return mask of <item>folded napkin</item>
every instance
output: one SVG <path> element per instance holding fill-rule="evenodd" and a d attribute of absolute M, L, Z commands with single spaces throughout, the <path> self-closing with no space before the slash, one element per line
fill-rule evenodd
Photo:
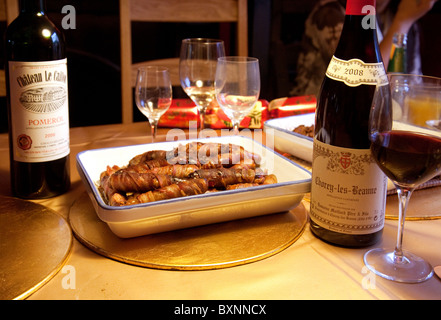
<path fill-rule="evenodd" d="M 272 119 L 298 115 L 300 114 L 311 113 L 315 112 L 317 99 L 314 95 L 307 95 L 305 96 L 286 97 L 275 99 L 270 102 L 268 107 L 270 115 Z"/>
<path fill-rule="evenodd" d="M 267 100 L 260 99 L 246 117 L 240 123 L 240 128 L 258 129 L 262 129 L 265 121 L 270 119 L 290 116 L 313 112 L 315 112 L 316 104 L 316 99 L 314 95 L 304 96 L 279 98 L 271 101 L 269 104 Z M 190 99 L 174 99 L 170 107 L 159 120 L 158 127 L 181 128 L 189 128 L 189 121 L 199 121 L 197 105 Z M 216 101 L 213 101 L 206 112 L 205 127 L 215 129 L 232 128 L 231 121 L 222 110 Z"/>
<path fill-rule="evenodd" d="M 199 119 L 197 107 L 193 101 L 189 99 L 174 99 L 170 107 L 159 120 L 158 127 L 181 128 L 189 128 L 189 124 L 192 120 L 198 122 L 198 128 L 199 126 Z M 258 129 L 263 128 L 264 122 L 270 118 L 268 110 L 268 101 L 261 99 L 256 104 L 247 116 L 241 121 L 240 126 L 242 128 Z M 216 101 L 213 101 L 206 112 L 205 123 L 206 128 L 218 129 L 233 128 L 230 120 L 221 109 Z"/>

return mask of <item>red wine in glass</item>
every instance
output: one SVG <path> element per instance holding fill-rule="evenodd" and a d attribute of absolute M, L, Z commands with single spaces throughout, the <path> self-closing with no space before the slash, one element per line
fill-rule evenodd
<path fill-rule="evenodd" d="M 372 141 L 371 151 L 377 163 L 386 175 L 393 181 L 404 186 L 410 187 L 422 184 L 437 175 L 441 173 L 441 137 L 406 131 L 399 131 L 398 130 L 373 134 Z"/>

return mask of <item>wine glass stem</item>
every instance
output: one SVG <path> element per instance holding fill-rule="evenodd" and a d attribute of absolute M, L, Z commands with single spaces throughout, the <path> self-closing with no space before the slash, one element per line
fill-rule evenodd
<path fill-rule="evenodd" d="M 205 127 L 204 123 L 205 123 L 206 108 L 204 107 L 199 107 L 200 126 L 200 130 L 203 130 Z"/>
<path fill-rule="evenodd" d="M 234 135 L 238 135 L 239 133 L 239 128 L 240 122 L 238 121 L 233 121 L 233 133 Z"/>
<path fill-rule="evenodd" d="M 404 229 L 405 218 L 408 205 L 411 195 L 413 190 L 405 189 L 397 187 L 397 191 L 399 203 L 399 210 L 397 240 L 396 246 L 394 252 L 394 263 L 400 264 L 405 262 L 402 248 Z"/>
<path fill-rule="evenodd" d="M 152 121 L 148 121 L 150 122 L 152 138 L 152 142 L 154 142 L 156 138 L 157 128 L 158 121 L 156 120 L 150 120 Z"/>

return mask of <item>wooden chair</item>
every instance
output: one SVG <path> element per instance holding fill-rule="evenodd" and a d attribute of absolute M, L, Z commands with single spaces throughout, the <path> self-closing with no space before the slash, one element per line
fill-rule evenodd
<path fill-rule="evenodd" d="M 5 2 L 1 6 L 5 5 L 5 13 L 6 21 L 8 25 L 18 16 L 19 12 L 19 5 L 18 0 L 1 0 Z M 3 7 L 2 10 L 3 12 Z"/>
<path fill-rule="evenodd" d="M 179 58 L 166 59 L 156 60 L 132 64 L 131 21 L 146 22 L 189 22 L 208 23 L 233 22 L 237 23 L 237 54 L 241 56 L 248 56 L 248 19 L 247 0 L 131 0 L 120 0 L 121 63 L 122 116 L 122 123 L 133 123 L 133 93 L 132 89 L 135 85 L 136 73 L 139 65 L 162 65 L 168 67 L 170 71 L 173 85 L 180 86 L 179 73 Z"/>

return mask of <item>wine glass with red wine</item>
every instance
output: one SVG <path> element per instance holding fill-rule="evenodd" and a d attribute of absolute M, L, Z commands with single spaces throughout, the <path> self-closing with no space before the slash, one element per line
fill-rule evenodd
<path fill-rule="evenodd" d="M 403 249 L 403 238 L 406 210 L 413 191 L 420 185 L 441 173 L 441 132 L 427 125 L 426 120 L 435 117 L 439 117 L 441 110 L 441 79 L 432 77 L 416 75 L 391 75 L 389 79 L 389 85 L 377 85 L 373 100 L 369 123 L 371 150 L 373 157 L 381 169 L 395 185 L 399 200 L 398 232 L 396 245 L 394 249 L 386 249 L 376 248 L 367 252 L 364 257 L 365 264 L 374 273 L 388 279 L 400 282 L 413 283 L 425 281 L 433 275 L 433 270 L 430 264 L 421 258 Z"/>

